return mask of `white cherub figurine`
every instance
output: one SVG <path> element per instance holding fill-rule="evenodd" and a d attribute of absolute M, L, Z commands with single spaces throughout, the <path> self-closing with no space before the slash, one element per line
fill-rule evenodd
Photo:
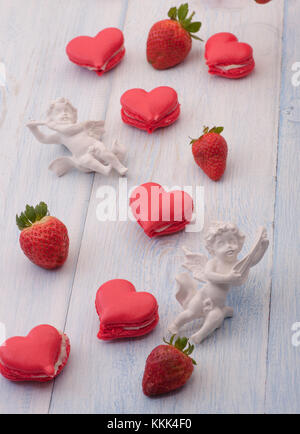
<path fill-rule="evenodd" d="M 77 111 L 66 98 L 59 98 L 52 103 L 48 109 L 46 121 L 43 122 L 31 121 L 27 125 L 38 141 L 45 144 L 63 144 L 73 155 L 69 157 L 62 157 L 55 160 L 50 164 L 49 169 L 53 171 L 59 176 L 63 175 L 73 168 L 76 168 L 84 172 L 96 172 L 104 175 L 108 175 L 113 167 L 120 175 L 124 176 L 128 170 L 122 163 L 126 154 L 126 149 L 115 140 L 112 151 L 108 150 L 100 140 L 101 137 L 104 132 L 104 121 L 88 121 L 80 123 L 77 122 Z M 39 130 L 39 126 L 45 126 L 54 131 L 52 135 L 47 136 Z"/>
<path fill-rule="evenodd" d="M 269 244 L 265 227 L 260 228 L 257 240 L 249 254 L 241 260 L 238 260 L 238 256 L 243 246 L 245 237 L 233 223 L 216 222 L 209 229 L 205 238 L 207 251 L 211 254 L 212 259 L 208 260 L 204 254 L 195 254 L 183 247 L 186 257 L 186 262 L 182 265 L 191 271 L 194 278 L 205 283 L 200 290 L 197 290 L 197 283 L 188 273 L 183 273 L 176 277 L 179 287 L 176 297 L 185 310 L 178 315 L 174 322 L 168 328 L 172 334 L 176 334 L 183 325 L 195 319 L 203 319 L 201 329 L 191 336 L 191 341 L 196 344 L 201 342 L 215 330 L 221 326 L 225 318 L 233 317 L 233 308 L 226 305 L 226 297 L 231 286 L 240 286 L 248 279 L 250 268 L 254 266 L 263 258 Z"/>

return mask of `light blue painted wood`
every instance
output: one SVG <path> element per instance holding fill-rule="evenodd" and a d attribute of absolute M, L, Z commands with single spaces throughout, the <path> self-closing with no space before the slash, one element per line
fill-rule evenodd
<path fill-rule="evenodd" d="M 47 169 L 49 163 L 63 152 L 62 147 L 40 145 L 24 126 L 28 120 L 42 118 L 50 102 L 60 96 L 68 97 L 79 110 L 79 116 L 82 120 L 104 118 L 114 73 L 101 78 L 77 67 L 68 60 L 65 54 L 65 46 L 70 39 L 80 34 L 95 34 L 104 26 L 118 26 L 123 6 L 122 0 L 114 0 L 107 9 L 99 6 L 98 0 L 77 0 L 70 2 L 55 0 L 45 2 L 8 0 L 1 3 L 0 26 L 0 60 L 5 64 L 7 76 L 7 114 L 1 129 L 0 169 L 1 213 L 0 273 L 1 277 L 0 304 L 0 321 L 6 325 L 7 336 L 24 335 L 34 326 L 43 323 L 49 323 L 59 328 L 64 328 L 77 262 L 94 175 L 73 172 L 59 179 Z M 24 256 L 18 244 L 18 232 L 15 222 L 15 214 L 23 210 L 26 203 L 36 203 L 41 200 L 47 201 L 52 213 L 66 223 L 70 237 L 70 254 L 66 265 L 58 271 L 48 272 L 32 265 Z M 14 384 L 0 377 L 0 413 L 47 413 L 54 382 L 46 384 Z"/>
<path fill-rule="evenodd" d="M 263 262 L 256 267 L 246 285 L 230 294 L 230 303 L 236 310 L 235 318 L 227 321 L 223 327 L 194 352 L 199 365 L 188 385 L 179 392 L 163 398 L 150 400 L 142 394 L 141 381 L 146 357 L 155 346 L 159 344 L 169 322 L 180 309 L 176 302 L 174 277 L 179 271 L 183 259 L 180 247 L 184 244 L 195 250 L 201 250 L 201 234 L 183 233 L 157 240 L 148 240 L 135 222 L 98 222 L 96 216 L 98 188 L 107 184 L 117 188 L 119 179 L 115 176 L 107 180 L 96 175 L 91 196 L 66 325 L 66 331 L 72 339 L 72 357 L 68 366 L 55 383 L 50 409 L 50 413 L 119 413 L 144 413 L 264 412 L 269 312 L 272 259 L 272 244 Z M 205 39 L 216 31 L 232 31 L 254 45 L 257 67 L 256 72 L 245 80 L 230 81 L 208 76 L 203 57 L 203 45 L 194 43 L 194 49 L 185 63 L 169 71 L 155 71 L 145 61 L 145 48 L 147 31 L 154 22 L 165 16 L 173 1 L 130 0 L 124 25 L 127 54 L 121 65 L 116 69 L 107 114 L 108 143 L 116 136 L 128 146 L 129 187 L 150 180 L 169 185 L 201 185 L 205 187 L 205 220 L 224 219 L 236 221 L 248 236 L 246 248 L 251 247 L 258 225 L 267 225 L 271 242 L 274 211 L 278 113 L 280 77 L 283 1 L 264 6 L 264 11 L 253 2 L 240 10 L 212 9 L 194 1 L 190 3 L 204 23 L 201 35 Z M 96 339 L 99 324 L 94 305 L 97 288 L 105 281 L 113 278 L 126 278 L 133 282 L 138 290 L 149 290 L 158 298 L 161 319 L 157 328 L 150 335 L 139 339 L 107 343 Z M 132 87 L 152 88 L 159 85 L 171 85 L 178 91 L 183 110 L 179 121 L 170 128 L 158 131 L 151 136 L 122 124 L 120 120 L 119 98 L 124 91 Z M 207 179 L 193 161 L 187 137 L 199 135 L 203 125 L 217 123 L 225 126 L 224 134 L 229 144 L 230 154 L 227 172 L 221 182 L 214 183 Z"/>
<path fill-rule="evenodd" d="M 300 306 L 299 283 L 300 279 L 299 258 L 300 235 L 299 224 L 300 207 L 299 194 L 299 177 L 300 155 L 299 150 L 300 128 L 300 86 L 296 87 L 292 86 L 292 65 L 300 60 L 299 46 L 300 34 L 300 15 L 299 2 L 295 0 L 287 0 L 285 4 L 285 20 L 283 40 L 281 107 L 276 198 L 274 260 L 272 278 L 272 290 L 269 335 L 268 366 L 266 404 L 266 411 L 270 413 L 300 413 L 300 346 L 296 347 L 292 345 L 292 325 L 300 320 Z M 298 123 L 293 121 L 298 119 Z"/>
<path fill-rule="evenodd" d="M 297 140 L 299 125 L 289 123 L 283 111 L 281 115 L 272 294 L 270 299 L 273 252 L 271 248 L 246 285 L 230 294 L 230 302 L 235 308 L 237 315 L 194 352 L 199 365 L 189 384 L 179 392 L 161 399 L 151 400 L 142 395 L 141 380 L 146 356 L 165 334 L 167 323 L 180 311 L 174 297 L 175 289 L 174 278 L 182 262 L 181 245 L 185 244 L 196 251 L 201 249 L 202 235 L 184 233 L 158 240 L 147 240 L 134 222 L 100 223 L 96 220 L 97 189 L 106 184 L 117 187 L 118 179 L 115 175 L 108 179 L 73 172 L 59 180 L 46 169 L 50 161 L 62 153 L 61 148 L 41 146 L 23 127 L 28 119 L 41 116 L 51 99 L 64 95 L 78 106 L 80 119 L 107 117 L 107 144 L 116 136 L 129 147 L 129 187 L 150 179 L 168 185 L 203 185 L 205 189 L 205 220 L 220 219 L 235 220 L 249 236 L 246 247 L 250 247 L 258 225 L 266 224 L 271 238 L 274 213 L 283 0 L 263 6 L 242 2 L 243 9 L 212 8 L 197 1 L 189 2 L 203 22 L 202 35 L 205 39 L 217 31 L 232 31 L 254 46 L 257 68 L 255 73 L 245 80 L 234 82 L 208 77 L 203 59 L 203 45 L 195 43 L 187 62 L 169 71 L 154 71 L 145 61 L 145 45 L 148 27 L 162 18 L 173 1 L 142 0 L 104 2 L 93 0 L 49 1 L 47 6 L 33 1 L 7 0 L 0 16 L 0 61 L 5 63 L 7 71 L 7 115 L 1 128 L 0 179 L 1 220 L 0 269 L 2 284 L 0 295 L 0 320 L 7 325 L 7 335 L 24 334 L 34 325 L 47 322 L 66 330 L 71 339 L 72 353 L 67 367 L 53 384 L 13 384 L 0 377 L 0 413 L 50 413 L 134 412 L 139 413 L 224 412 L 299 412 L 299 349 L 291 346 L 291 325 L 300 319 L 297 277 L 298 229 L 293 229 L 299 213 L 297 205 L 297 184 L 291 184 L 298 176 Z M 97 287 L 106 280 L 118 277 L 128 278 L 141 290 L 150 290 L 159 300 L 161 320 L 156 330 L 146 337 L 130 341 L 106 343 L 97 340 L 98 319 L 93 305 Z M 26 261 L 18 247 L 18 234 L 14 224 L 14 216 L 26 203 L 46 200 L 55 214 L 68 225 L 71 241 L 70 259 L 62 269 L 53 273 L 38 269 Z M 178 91 L 182 109 L 180 120 L 173 126 L 150 136 L 121 124 L 119 110 L 119 97 L 127 88 L 140 86 L 148 89 L 163 84 L 172 86 Z M 124 23 L 127 53 L 121 66 L 100 78 L 67 62 L 64 50 L 67 41 L 81 33 L 95 33 L 102 27 L 113 25 L 123 28 Z M 196 136 L 205 123 L 225 125 L 224 134 L 231 149 L 227 173 L 218 185 L 206 179 L 193 162 L 188 143 L 188 135 Z M 299 13 L 296 0 L 289 0 L 286 5 L 283 69 L 282 110 L 288 108 L 292 98 L 299 98 L 299 88 L 292 88 L 290 67 L 297 59 Z"/>

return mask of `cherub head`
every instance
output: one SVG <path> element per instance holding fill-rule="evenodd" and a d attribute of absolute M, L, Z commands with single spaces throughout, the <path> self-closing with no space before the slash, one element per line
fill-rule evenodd
<path fill-rule="evenodd" d="M 205 237 L 206 247 L 209 253 L 213 256 L 215 256 L 222 261 L 227 262 L 232 262 L 236 261 L 238 255 L 242 248 L 244 243 L 245 237 L 239 230 L 235 224 L 220 222 L 214 222 L 210 227 Z"/>
<path fill-rule="evenodd" d="M 59 98 L 52 102 L 47 112 L 47 120 L 50 121 L 62 124 L 72 124 L 76 123 L 77 119 L 77 110 L 72 105 L 66 98 Z"/>

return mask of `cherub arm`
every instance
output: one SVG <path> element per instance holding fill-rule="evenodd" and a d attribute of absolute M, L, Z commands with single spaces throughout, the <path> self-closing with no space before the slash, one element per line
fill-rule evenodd
<path fill-rule="evenodd" d="M 61 125 L 60 123 L 59 127 L 55 122 L 48 122 L 46 125 L 47 127 L 64 135 L 71 136 L 75 135 L 85 130 L 85 123 L 80 123 L 65 125 Z"/>
<path fill-rule="evenodd" d="M 225 274 L 221 274 L 214 271 L 214 265 L 215 263 L 213 259 L 209 261 L 208 261 L 205 267 L 204 274 L 207 281 L 217 284 L 232 284 L 237 280 L 241 278 L 241 274 L 234 271 L 229 272 L 231 273 Z"/>
<path fill-rule="evenodd" d="M 38 141 L 44 144 L 61 144 L 59 134 L 53 134 L 48 136 L 44 134 L 40 131 L 38 127 L 47 124 L 43 122 L 38 122 L 32 121 L 27 124 L 27 126 Z"/>
<path fill-rule="evenodd" d="M 83 131 L 84 131 L 89 135 L 93 137 L 99 141 L 101 133 L 102 135 L 104 131 L 103 125 L 104 127 L 104 121 L 86 121 L 84 122 L 66 125 L 59 124 L 58 126 L 56 122 L 48 122 L 47 125 L 49 128 L 60 133 L 64 135 L 71 136 L 75 135 Z"/>

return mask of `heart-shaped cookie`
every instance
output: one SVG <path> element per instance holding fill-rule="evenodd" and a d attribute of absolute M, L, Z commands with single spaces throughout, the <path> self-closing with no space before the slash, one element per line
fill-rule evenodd
<path fill-rule="evenodd" d="M 13 337 L 8 339 L 0 348 L 0 372 L 7 378 L 13 381 L 47 381 L 52 379 L 60 373 L 68 360 L 70 349 L 69 339 L 65 334 L 61 333 L 55 328 L 49 325 L 40 325 L 31 330 L 29 334 L 25 337 Z"/>
<path fill-rule="evenodd" d="M 250 74 L 255 67 L 255 63 L 253 57 L 253 50 L 250 45 L 242 42 L 239 42 L 236 36 L 230 33 L 217 33 L 208 39 L 205 49 L 205 54 L 206 62 L 209 67 L 209 72 L 210 74 L 222 76 L 228 78 L 241 78 Z"/>
<path fill-rule="evenodd" d="M 114 279 L 105 283 L 98 289 L 95 302 L 96 308 L 100 321 L 100 326 L 98 338 L 104 340 L 110 340 L 120 338 L 141 336 L 150 332 L 157 324 L 159 319 L 157 302 L 154 296 L 147 292 L 137 292 L 133 284 L 126 280 L 120 279 Z"/>
<path fill-rule="evenodd" d="M 193 208 L 193 200 L 189 194 L 180 190 L 175 190 L 167 193 L 160 184 L 150 182 L 141 185 L 134 190 L 130 198 L 130 204 L 132 212 L 137 221 L 147 235 L 151 237 L 167 235 L 183 230 L 188 223 L 192 220 Z"/>
<path fill-rule="evenodd" d="M 122 95 L 121 99 L 122 111 L 121 109 L 122 120 L 126 123 L 140 129 L 145 130 L 151 133 L 158 128 L 167 126 L 176 121 L 180 113 L 180 106 L 178 102 L 178 97 L 177 93 L 173 88 L 165 86 L 158 87 L 148 92 L 142 89 L 131 89 L 127 91 Z"/>
<path fill-rule="evenodd" d="M 121 60 L 125 54 L 124 41 L 124 37 L 122 31 L 117 28 L 106 28 L 98 33 L 95 37 L 83 36 L 76 37 L 69 42 L 66 48 L 66 52 L 70 60 L 80 66 L 93 70 L 99 75 L 101 75 L 116 66 Z"/>

